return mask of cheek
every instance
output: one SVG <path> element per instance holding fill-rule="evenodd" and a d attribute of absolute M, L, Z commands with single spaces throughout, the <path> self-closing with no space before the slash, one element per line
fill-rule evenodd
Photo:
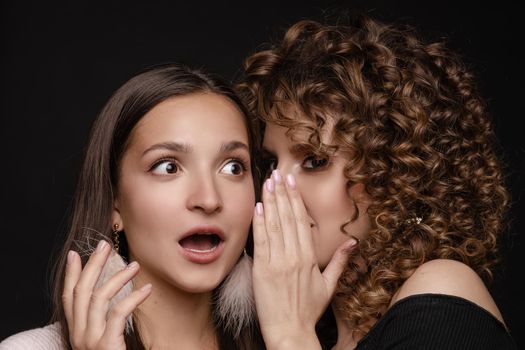
<path fill-rule="evenodd" d="M 120 210 L 126 233 L 131 238 L 132 236 L 145 237 L 160 234 L 165 234 L 170 227 L 173 228 L 177 219 L 177 214 L 182 212 L 182 204 L 177 200 L 178 196 L 173 195 L 175 188 L 173 191 L 168 188 L 162 188 L 154 186 L 142 186 L 138 183 L 126 187 L 122 193 L 126 193 L 122 197 Z"/>
<path fill-rule="evenodd" d="M 354 203 L 346 191 L 346 179 L 342 176 L 331 176 L 326 178 L 312 178 L 302 181 L 300 190 L 307 209 L 315 224 L 314 233 L 314 242 L 319 265 L 324 268 L 330 260 L 333 254 L 338 247 L 350 237 L 343 233 L 339 227 L 349 221 L 353 216 L 355 212 L 355 208 Z M 351 233 L 351 229 L 346 231 Z"/>
<path fill-rule="evenodd" d="M 319 229 L 331 227 L 339 227 L 345 222 L 352 218 L 355 211 L 354 203 L 346 192 L 346 183 L 344 179 L 334 179 L 333 177 L 319 182 L 320 179 L 308 179 L 302 182 L 300 190 L 306 207 L 310 215 Z"/>
<path fill-rule="evenodd" d="M 224 196 L 224 205 L 230 216 L 232 227 L 237 227 L 247 233 L 252 219 L 255 203 L 255 196 L 253 184 L 251 181 L 230 188 L 226 188 Z"/>
<path fill-rule="evenodd" d="M 347 226 L 347 231 L 355 236 L 359 239 L 364 239 L 367 237 L 372 225 L 370 218 L 368 214 L 368 208 L 370 201 L 369 197 L 365 190 L 365 186 L 362 184 L 354 184 L 350 189 L 350 196 L 355 202 L 359 212 L 359 216 L 355 222 L 353 222 Z"/>

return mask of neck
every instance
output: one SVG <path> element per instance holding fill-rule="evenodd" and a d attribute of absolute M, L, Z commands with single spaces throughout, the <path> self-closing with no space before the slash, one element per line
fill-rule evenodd
<path fill-rule="evenodd" d="M 177 343 L 177 348 L 190 349 L 218 349 L 215 329 L 212 321 L 211 308 L 211 292 L 199 293 L 190 293 L 183 291 L 159 278 L 153 278 L 140 274 L 133 280 L 136 290 L 148 282 L 153 284 L 151 295 L 134 311 L 136 321 L 143 343 L 147 349 L 170 349 Z"/>

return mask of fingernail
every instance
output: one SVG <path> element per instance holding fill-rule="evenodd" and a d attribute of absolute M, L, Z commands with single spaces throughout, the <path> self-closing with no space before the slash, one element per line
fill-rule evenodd
<path fill-rule="evenodd" d="M 126 269 L 131 270 L 131 269 L 135 269 L 138 265 L 139 264 L 135 261 L 132 262 L 126 266 Z"/>
<path fill-rule="evenodd" d="M 346 247 L 349 248 L 354 246 L 358 243 L 357 242 L 354 238 L 350 238 L 347 242 Z"/>
<path fill-rule="evenodd" d="M 264 212 L 263 211 L 263 204 L 259 202 L 256 205 L 256 213 L 260 216 L 262 216 Z"/>
<path fill-rule="evenodd" d="M 106 247 L 108 245 L 106 241 L 104 240 L 100 240 L 97 246 L 96 251 L 97 252 L 102 252 Z"/>
<path fill-rule="evenodd" d="M 280 184 L 282 181 L 281 175 L 279 171 L 279 170 L 275 169 L 277 170 L 273 170 L 272 175 L 273 178 L 276 184 Z"/>
<path fill-rule="evenodd" d="M 274 183 L 272 179 L 271 178 L 266 180 L 266 187 L 269 192 L 272 193 L 274 192 Z"/>
<path fill-rule="evenodd" d="M 74 258 L 74 251 L 70 250 L 69 251 L 67 255 L 67 264 L 71 264 L 73 262 Z"/>
<path fill-rule="evenodd" d="M 288 184 L 290 188 L 295 189 L 296 184 L 294 176 L 292 174 L 288 174 L 286 177 L 287 184 Z"/>
<path fill-rule="evenodd" d="M 140 288 L 140 291 L 145 292 L 151 290 L 152 286 L 151 283 L 149 283 Z"/>

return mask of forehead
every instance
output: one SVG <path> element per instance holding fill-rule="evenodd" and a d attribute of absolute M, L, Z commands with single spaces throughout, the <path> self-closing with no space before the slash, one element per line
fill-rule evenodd
<path fill-rule="evenodd" d="M 158 104 L 141 119 L 134 128 L 130 137 L 130 143 L 137 143 L 167 141 L 176 138 L 178 142 L 195 143 L 204 140 L 223 139 L 227 141 L 233 138 L 238 140 L 247 142 L 248 138 L 247 126 L 244 116 L 236 104 L 226 97 L 212 93 L 200 93 L 173 97 Z"/>

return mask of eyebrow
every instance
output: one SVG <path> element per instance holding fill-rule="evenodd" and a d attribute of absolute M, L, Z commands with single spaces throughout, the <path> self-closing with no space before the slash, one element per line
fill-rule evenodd
<path fill-rule="evenodd" d="M 307 153 L 312 152 L 313 149 L 314 148 L 307 144 L 294 144 L 288 148 L 288 151 L 292 154 L 297 155 L 301 155 Z M 269 148 L 263 145 L 262 147 L 262 151 L 264 155 L 275 156 L 275 152 Z"/>
<path fill-rule="evenodd" d="M 314 149 L 313 148 L 311 145 L 307 144 L 293 144 L 289 149 L 289 151 L 293 154 L 301 154 L 310 152 Z"/>
<path fill-rule="evenodd" d="M 154 145 L 150 147 L 143 152 L 142 156 L 152 151 L 161 149 L 164 150 L 168 150 L 176 152 L 185 153 L 191 153 L 193 149 L 192 146 L 186 143 L 172 142 L 163 142 Z M 239 149 L 243 149 L 249 152 L 249 147 L 245 143 L 238 141 L 230 141 L 232 142 L 223 143 L 220 148 L 219 152 L 224 153 L 233 151 Z"/>
<path fill-rule="evenodd" d="M 152 146 L 145 150 L 142 155 L 144 156 L 146 154 L 152 151 L 161 149 L 184 153 L 189 153 L 193 150 L 192 149 L 191 145 L 185 143 L 173 142 L 162 142 L 164 143 L 159 143 Z"/>
<path fill-rule="evenodd" d="M 239 149 L 243 149 L 249 152 L 249 148 L 245 143 L 238 141 L 232 141 L 230 142 L 221 144 L 220 151 L 221 153 L 230 152 Z"/>

